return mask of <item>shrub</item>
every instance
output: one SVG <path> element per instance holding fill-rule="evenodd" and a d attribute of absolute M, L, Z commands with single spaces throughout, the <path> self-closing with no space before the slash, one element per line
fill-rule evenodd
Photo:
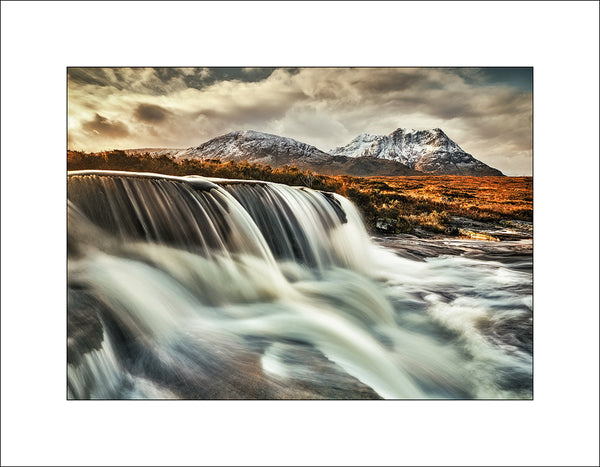
<path fill-rule="evenodd" d="M 244 161 L 238 162 L 215 159 L 178 161 L 166 155 L 154 157 L 149 154 L 127 155 L 124 151 L 114 150 L 100 153 L 89 153 L 74 151 L 67 151 L 67 166 L 69 170 L 97 169 L 154 172 L 170 175 L 187 175 L 191 174 L 213 177 L 237 179 L 263 180 L 297 186 L 308 186 L 314 189 L 338 193 L 348 198 L 358 207 L 369 230 L 376 232 L 377 219 L 390 219 L 396 222 L 396 232 L 409 233 L 417 225 L 434 232 L 458 234 L 457 230 L 450 227 L 451 216 L 467 217 L 484 221 L 496 221 L 513 219 L 531 221 L 533 216 L 532 205 L 532 177 L 478 177 L 448 176 L 356 177 L 345 175 L 329 176 L 291 166 L 275 167 Z"/>

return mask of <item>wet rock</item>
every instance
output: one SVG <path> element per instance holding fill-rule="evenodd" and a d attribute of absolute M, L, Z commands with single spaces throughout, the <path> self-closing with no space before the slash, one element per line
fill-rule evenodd
<path fill-rule="evenodd" d="M 396 233 L 397 222 L 395 219 L 387 218 L 377 218 L 376 223 L 376 228 L 379 232 L 384 233 Z"/>
<path fill-rule="evenodd" d="M 83 355 L 91 351 L 100 349 L 103 341 L 103 329 L 99 314 L 101 312 L 99 303 L 83 290 L 74 286 L 70 286 L 68 290 L 67 305 L 67 362 L 71 364 L 78 365 Z"/>

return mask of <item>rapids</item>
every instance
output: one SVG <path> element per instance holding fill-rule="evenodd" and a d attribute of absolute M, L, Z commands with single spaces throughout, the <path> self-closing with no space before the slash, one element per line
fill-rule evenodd
<path fill-rule="evenodd" d="M 83 171 L 68 173 L 68 221 L 67 390 L 69 399 L 238 399 L 348 399 L 371 398 L 414 399 L 530 399 L 532 395 L 532 279 L 530 250 L 520 248 L 524 242 L 506 242 L 504 252 L 488 251 L 485 242 L 439 242 L 422 249 L 422 255 L 408 254 L 403 239 L 370 239 L 355 206 L 340 195 L 270 183 L 120 172 Z"/>

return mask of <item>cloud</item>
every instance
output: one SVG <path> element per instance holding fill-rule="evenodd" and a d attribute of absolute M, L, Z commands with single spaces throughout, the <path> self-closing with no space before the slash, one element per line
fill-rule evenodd
<path fill-rule="evenodd" d="M 162 122 L 168 117 L 169 113 L 167 110 L 160 106 L 151 104 L 140 104 L 135 111 L 135 115 L 139 120 L 147 122 Z"/>
<path fill-rule="evenodd" d="M 68 68 L 68 79 L 71 85 L 94 85 L 102 87 L 114 88 L 116 90 L 151 95 L 156 95 L 173 92 L 187 88 L 185 81 L 185 73 L 176 68 L 133 68 L 129 67 L 107 68 Z"/>
<path fill-rule="evenodd" d="M 119 121 L 112 122 L 106 118 L 97 113 L 96 113 L 94 119 L 84 122 L 82 126 L 84 130 L 94 133 L 98 135 L 119 138 L 127 136 L 129 133 L 127 126 L 123 123 Z"/>
<path fill-rule="evenodd" d="M 112 68 L 69 69 L 69 143 L 76 143 L 90 151 L 114 146 L 113 138 L 119 137 L 120 147 L 190 147 L 236 129 L 254 129 L 297 139 L 325 150 L 346 144 L 360 132 L 388 134 L 398 128 L 441 128 L 465 150 L 484 162 L 510 174 L 514 173 L 513 167 L 531 167 L 531 132 L 532 110 L 531 93 L 522 86 L 512 86 L 498 79 L 499 73 L 494 74 L 493 80 L 485 81 L 490 73 L 475 69 L 425 68 L 300 68 L 296 69 L 172 68 Z"/>
<path fill-rule="evenodd" d="M 199 70 L 197 74 L 202 79 L 206 79 L 210 77 L 211 75 L 211 73 L 209 69 L 207 68 L 203 68 Z"/>
<path fill-rule="evenodd" d="M 185 76 L 191 76 L 196 74 L 197 73 L 197 69 L 192 67 L 183 67 L 179 68 L 174 68 L 174 70 L 181 73 Z M 209 71 L 209 70 L 205 68 L 201 70 L 201 74 L 203 72 L 202 71 L 206 70 L 206 74 L 208 77 Z"/>

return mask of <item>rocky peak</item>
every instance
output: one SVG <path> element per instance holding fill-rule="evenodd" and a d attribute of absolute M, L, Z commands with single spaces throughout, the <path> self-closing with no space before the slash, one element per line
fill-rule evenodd
<path fill-rule="evenodd" d="M 483 175 L 502 175 L 501 172 L 486 165 L 464 151 L 439 128 L 424 130 L 398 128 L 388 135 L 382 136 L 370 135 L 366 138 L 363 133 L 343 147 L 334 148 L 331 152 L 336 155 L 351 157 L 361 157 L 366 156 L 397 161 L 402 163 L 413 169 L 434 174 Z"/>

